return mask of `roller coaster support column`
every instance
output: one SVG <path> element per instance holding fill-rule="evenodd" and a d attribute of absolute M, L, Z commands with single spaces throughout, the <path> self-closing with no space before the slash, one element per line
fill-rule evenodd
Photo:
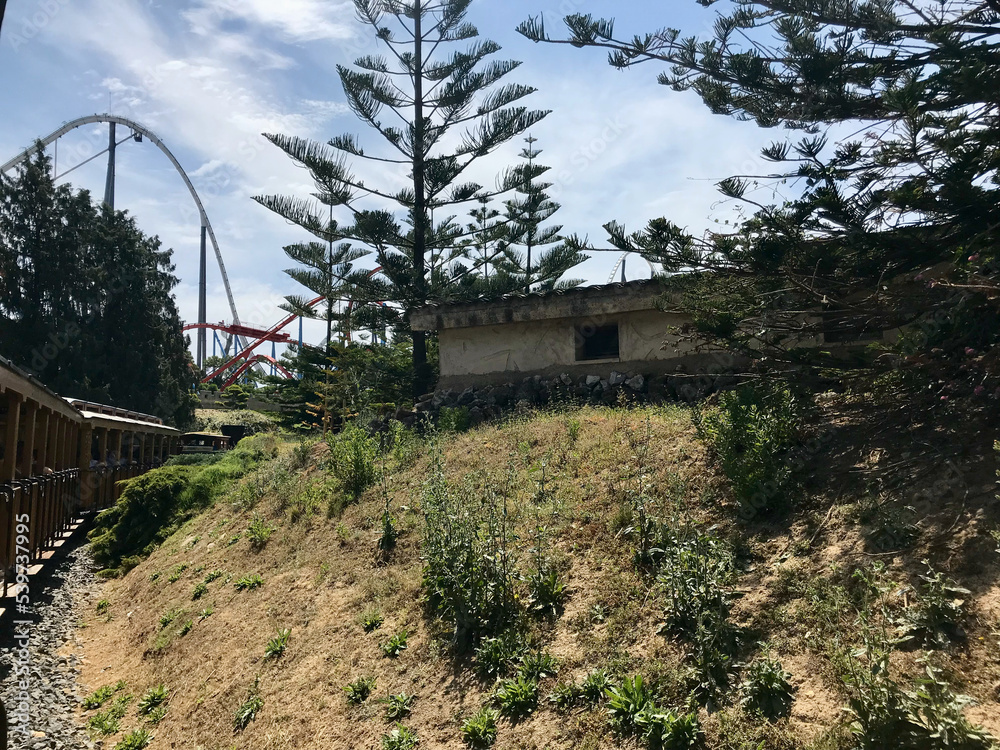
<path fill-rule="evenodd" d="M 107 173 L 104 203 L 113 211 L 115 207 L 116 156 L 116 149 L 117 145 L 116 136 L 116 125 L 113 121 L 109 126 L 108 168 Z"/>
<path fill-rule="evenodd" d="M 201 229 L 199 292 L 198 324 L 207 324 L 207 226 L 203 224 Z M 199 328 L 197 332 L 197 365 L 199 369 L 203 368 L 207 353 L 207 329 Z"/>

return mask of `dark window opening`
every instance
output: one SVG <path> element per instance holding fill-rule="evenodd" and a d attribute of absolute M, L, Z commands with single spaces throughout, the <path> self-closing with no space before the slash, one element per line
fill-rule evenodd
<path fill-rule="evenodd" d="M 585 325 L 576 327 L 576 361 L 581 361 L 619 358 L 619 327 L 616 323 L 601 326 Z"/>

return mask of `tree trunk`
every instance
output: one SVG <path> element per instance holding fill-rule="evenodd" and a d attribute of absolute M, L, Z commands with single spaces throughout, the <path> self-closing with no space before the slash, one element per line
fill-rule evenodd
<path fill-rule="evenodd" d="M 422 70 L 423 65 L 422 14 L 422 0 L 414 0 L 414 135 L 413 163 L 414 209 L 413 271 L 414 297 L 413 304 L 414 310 L 427 302 L 426 281 L 425 277 L 426 223 L 425 167 L 424 160 L 425 127 Z M 427 362 L 426 333 L 422 331 L 412 331 L 413 356 L 413 395 L 415 400 L 431 389 L 430 369 Z"/>

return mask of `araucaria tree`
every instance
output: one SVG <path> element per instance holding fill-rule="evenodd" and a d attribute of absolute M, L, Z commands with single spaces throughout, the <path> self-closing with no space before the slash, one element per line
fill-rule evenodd
<path fill-rule="evenodd" d="M 470 166 L 540 121 L 548 113 L 528 109 L 519 103 L 535 89 L 501 81 L 519 66 L 519 62 L 491 60 L 501 47 L 492 41 L 476 40 L 479 31 L 465 19 L 472 0 L 354 0 L 359 19 L 367 25 L 388 54 L 361 56 L 352 67 L 337 66 L 347 101 L 356 115 L 381 138 L 383 149 L 369 153 L 354 135 L 341 135 L 324 144 L 285 135 L 265 136 L 311 172 L 318 188 L 315 202 L 289 197 L 258 197 L 262 204 L 326 242 L 349 241 L 372 249 L 382 274 L 368 284 L 368 297 L 392 301 L 399 312 L 399 324 L 405 327 L 409 312 L 432 300 L 445 299 L 458 284 L 449 262 L 461 253 L 462 230 L 451 220 L 464 204 L 512 190 L 514 177 L 507 172 L 492 189 L 466 179 Z M 424 332 L 411 332 L 415 395 L 426 392 L 432 383 Z M 408 186 L 380 185 L 356 175 L 351 166 L 355 160 L 380 168 L 396 167 L 405 175 Z M 332 206 L 344 213 L 349 224 L 325 219 L 323 208 Z M 447 52 L 455 43 L 470 42 L 463 49 Z"/>
<path fill-rule="evenodd" d="M 716 14 L 712 39 L 687 38 L 670 27 L 636 37 L 616 35 L 613 22 L 579 14 L 565 18 L 566 38 L 551 39 L 541 19 L 531 19 L 518 29 L 533 40 L 607 49 L 611 64 L 622 69 L 649 62 L 665 64 L 659 82 L 676 90 L 697 92 L 712 111 L 766 127 L 783 126 L 805 134 L 795 143 L 779 142 L 763 151 L 764 160 L 782 166 L 770 177 L 801 188 L 794 198 L 778 205 L 756 202 L 747 176 L 729 178 L 719 185 L 725 195 L 752 205 L 753 214 L 735 233 L 694 237 L 666 219 L 655 219 L 643 232 L 629 233 L 615 222 L 606 225 L 613 245 L 663 262 L 669 270 L 705 271 L 707 297 L 701 299 L 705 328 L 754 351 L 786 356 L 799 340 L 820 334 L 828 341 L 849 341 L 908 324 L 921 333 L 908 342 L 911 351 L 980 350 L 997 340 L 1000 253 L 1000 4 L 997 0 L 740 0 Z"/>

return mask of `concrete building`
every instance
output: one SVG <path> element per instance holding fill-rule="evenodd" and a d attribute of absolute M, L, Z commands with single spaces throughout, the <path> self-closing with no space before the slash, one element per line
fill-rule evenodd
<path fill-rule="evenodd" d="M 410 324 L 417 330 L 438 331 L 441 377 L 438 388 L 465 388 L 519 380 L 529 376 L 592 375 L 607 379 L 613 371 L 646 375 L 675 372 L 680 367 L 692 372 L 711 363 L 712 355 L 698 350 L 695 342 L 681 338 L 676 329 L 691 322 L 688 316 L 664 310 L 664 290 L 658 281 L 647 280 L 510 296 L 493 301 L 432 305 L 413 312 Z"/>

